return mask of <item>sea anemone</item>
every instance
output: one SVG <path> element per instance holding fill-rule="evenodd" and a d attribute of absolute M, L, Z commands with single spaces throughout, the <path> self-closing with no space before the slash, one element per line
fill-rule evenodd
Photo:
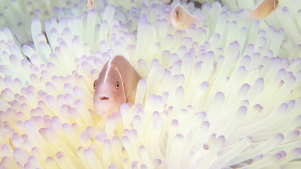
<path fill-rule="evenodd" d="M 171 5 L 157 1 L 99 1 L 91 10 L 86 7 L 84 1 L 67 1 L 60 6 L 55 7 L 56 11 L 66 11 L 63 16 L 53 12 L 50 17 L 41 18 L 37 15 L 23 20 L 26 26 L 17 28 L 12 18 L 19 18 L 10 14 L 1 15 L 7 20 L 1 23 L 6 26 L 0 30 L 0 146 L 1 168 L 144 168 L 172 169 L 181 168 L 221 169 L 226 168 L 301 168 L 301 115 L 300 111 L 301 101 L 301 59 L 286 44 L 298 46 L 298 41 L 289 35 L 288 30 L 295 30 L 300 34 L 298 25 L 283 25 L 274 18 L 276 14 L 262 20 L 246 18 L 242 15 L 243 11 L 232 8 L 225 2 L 204 3 L 201 8 L 194 7 L 193 3 L 182 4 L 201 20 L 184 30 L 176 30 L 169 21 Z M 119 112 L 115 112 L 109 117 L 103 120 L 95 111 L 93 105 L 93 83 L 105 63 L 114 55 L 121 55 L 128 59 L 142 78 L 138 83 L 135 102 L 122 104 Z M 18 1 L 0 4 L 10 11 L 22 3 Z M 49 11 L 53 6 L 48 4 L 40 7 Z M 295 6 L 287 5 L 288 11 L 295 10 Z M 285 13 L 277 13 L 283 21 Z M 31 34 L 22 35 L 23 31 Z M 34 3 L 41 5 L 40 0 Z"/>
<path fill-rule="evenodd" d="M 279 0 L 278 3 L 278 8 L 269 16 L 262 20 L 263 24 L 262 25 L 263 30 L 265 27 L 272 26 L 277 29 L 284 31 L 285 37 L 282 47 L 279 54 L 280 57 L 295 58 L 300 57 L 301 49 L 300 43 L 301 44 L 300 40 L 301 34 L 301 22 L 300 18 L 301 12 L 301 3 L 297 0 L 287 0 L 283 1 Z M 236 2 L 229 0 L 223 0 L 223 3 L 228 6 L 231 10 L 236 11 L 242 9 L 249 9 L 254 7 L 257 1 L 253 0 L 246 1 L 242 0 L 237 0 Z"/>

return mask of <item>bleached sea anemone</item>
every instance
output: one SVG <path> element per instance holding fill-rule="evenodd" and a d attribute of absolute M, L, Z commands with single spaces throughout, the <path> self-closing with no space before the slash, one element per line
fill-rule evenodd
<path fill-rule="evenodd" d="M 1 15 L 4 27 L 0 30 L 0 145 L 1 168 L 139 168 L 178 169 L 261 168 L 274 168 L 297 169 L 301 167 L 301 111 L 301 70 L 301 60 L 287 44 L 298 46 L 299 42 L 289 34 L 291 29 L 300 35 L 300 25 L 282 25 L 286 14 L 275 11 L 276 14 L 262 20 L 257 20 L 241 17 L 241 11 L 231 7 L 230 2 L 225 1 L 223 5 L 217 2 L 204 3 L 202 8 L 195 8 L 192 3 L 182 4 L 201 20 L 185 30 L 177 31 L 170 23 L 168 18 L 171 7 L 165 3 L 157 1 L 98 1 L 92 10 L 87 9 L 84 1 L 62 3 L 58 6 L 41 2 L 36 0 L 26 4 L 46 4 L 35 8 L 59 11 L 63 13 L 48 12 L 48 17 L 35 16 L 29 19 L 25 16 L 11 14 L 22 5 L 21 1 L 3 1 L 0 5 L 6 9 L 6 13 Z M 93 82 L 108 59 L 119 54 L 127 58 L 143 78 L 138 82 L 135 103 L 121 105 L 120 111 L 105 120 L 101 119 L 93 109 Z M 297 9 L 291 2 L 284 7 L 280 2 L 279 10 L 285 8 L 289 11 Z M 15 27 L 15 18 L 22 20 L 24 27 Z M 299 19 L 299 12 L 290 14 Z M 22 32 L 32 32 L 25 36 Z"/>

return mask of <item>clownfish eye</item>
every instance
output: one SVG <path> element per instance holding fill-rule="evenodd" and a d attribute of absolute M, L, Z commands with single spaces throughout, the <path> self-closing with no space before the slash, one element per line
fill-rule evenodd
<path fill-rule="evenodd" d="M 96 88 L 96 80 L 95 79 L 93 86 L 95 90 Z"/>
<path fill-rule="evenodd" d="M 279 0 L 275 0 L 275 5 L 274 3 L 276 9 L 277 5 L 278 7 Z"/>
<path fill-rule="evenodd" d="M 117 90 L 120 86 L 119 82 L 117 81 L 115 84 L 115 87 Z"/>

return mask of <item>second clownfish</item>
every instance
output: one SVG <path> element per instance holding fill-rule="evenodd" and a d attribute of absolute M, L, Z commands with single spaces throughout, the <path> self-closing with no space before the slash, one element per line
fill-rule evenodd
<path fill-rule="evenodd" d="M 268 16 L 269 15 L 277 8 L 279 1 L 280 0 L 263 0 L 261 1 L 260 1 L 254 9 L 248 12 L 249 17 L 255 18 L 257 19 L 261 19 Z"/>
<path fill-rule="evenodd" d="M 182 30 L 187 28 L 192 24 L 196 23 L 197 22 L 197 18 L 189 13 L 184 7 L 180 5 L 176 5 L 170 12 L 169 15 L 170 21 L 173 26 L 177 29 Z"/>

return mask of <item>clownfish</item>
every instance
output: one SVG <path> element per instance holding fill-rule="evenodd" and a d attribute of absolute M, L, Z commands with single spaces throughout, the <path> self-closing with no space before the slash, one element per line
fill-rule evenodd
<path fill-rule="evenodd" d="M 196 23 L 197 21 L 196 17 L 190 14 L 184 7 L 180 5 L 177 5 L 170 11 L 169 16 L 170 20 L 172 25 L 177 29 L 182 30 L 187 28 L 192 24 Z"/>
<path fill-rule="evenodd" d="M 135 70 L 127 60 L 122 56 L 117 55 L 110 59 L 104 66 L 99 74 L 98 79 L 94 81 L 94 95 L 93 99 L 94 103 L 94 107 L 97 114 L 101 115 L 102 117 L 106 117 L 110 116 L 114 112 L 119 112 L 121 103 L 133 102 L 135 101 L 136 89 L 138 82 L 141 78 Z"/>
<path fill-rule="evenodd" d="M 280 0 L 263 0 L 259 2 L 255 8 L 248 12 L 248 16 L 253 18 L 260 19 L 261 19 L 268 16 L 269 15 L 277 8 L 279 1 Z"/>
<path fill-rule="evenodd" d="M 94 8 L 94 0 L 86 0 L 86 3 L 85 4 L 87 8 L 91 10 L 92 9 Z"/>

